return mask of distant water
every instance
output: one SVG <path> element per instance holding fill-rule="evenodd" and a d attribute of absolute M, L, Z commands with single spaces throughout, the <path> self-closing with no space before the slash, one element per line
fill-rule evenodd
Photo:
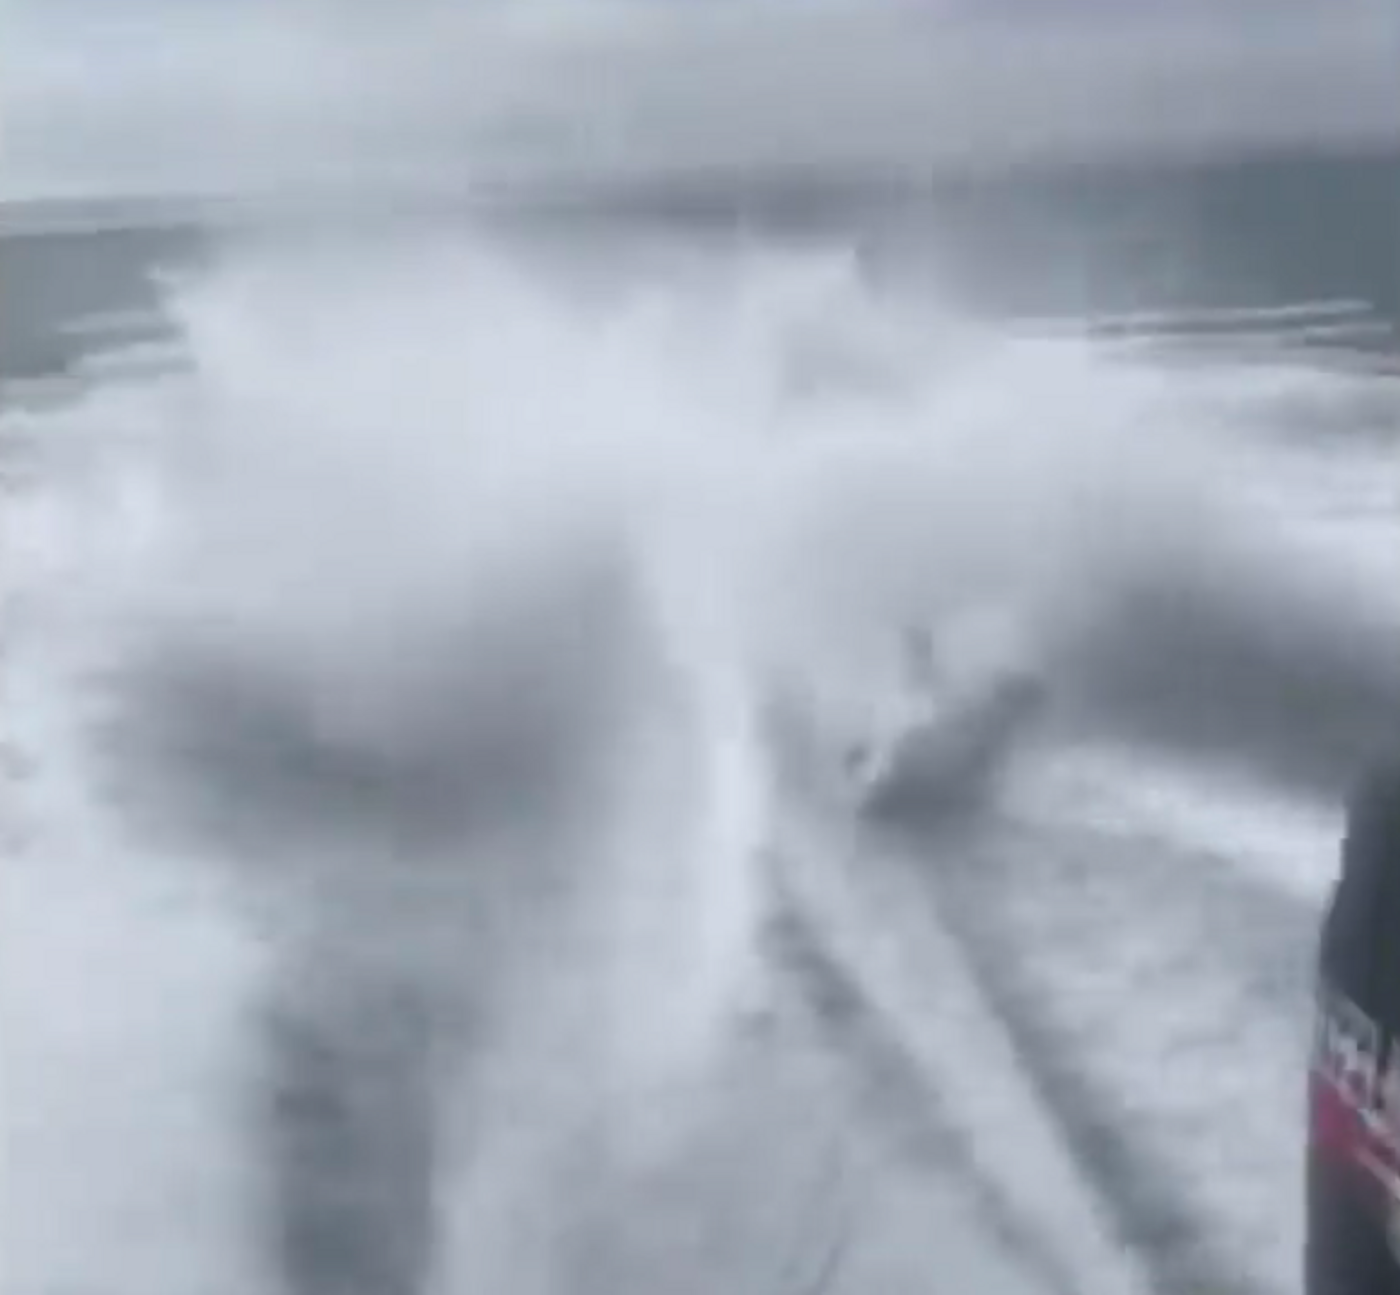
<path fill-rule="evenodd" d="M 859 177 L 693 177 L 633 190 L 495 198 L 474 208 L 440 202 L 386 217 L 345 211 L 326 223 L 365 232 L 414 220 L 424 227 L 473 220 L 504 239 L 554 245 L 585 240 L 611 271 L 639 260 L 638 245 L 651 241 L 720 244 L 753 239 L 854 242 L 864 269 L 886 291 L 926 292 L 1000 315 L 1059 318 L 1184 313 L 1187 330 L 1207 334 L 1269 331 L 1275 318 L 1294 341 L 1395 356 L 1400 325 L 1400 153 L 1219 161 L 1143 168 L 1094 166 L 924 184 Z M 259 228 L 255 216 L 195 216 L 175 205 L 89 202 L 11 205 L 0 213 L 0 267 L 7 303 L 0 321 L 0 379 L 58 377 L 86 350 L 141 339 L 160 300 L 152 272 L 195 263 L 232 230 Z M 1320 304 L 1323 312 L 1289 319 L 1296 307 Z M 94 315 L 107 327 L 78 326 Z"/>

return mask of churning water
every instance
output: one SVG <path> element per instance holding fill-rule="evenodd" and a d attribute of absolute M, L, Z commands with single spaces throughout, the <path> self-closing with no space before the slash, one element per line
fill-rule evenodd
<path fill-rule="evenodd" d="M 45 401 L 17 392 L 4 415 L 7 753 L 5 959 L 6 1291 L 30 1293 L 407 1292 L 910 1290 L 957 1269 L 963 1289 L 1123 1289 L 1146 1270 L 1184 1290 L 1206 1273 L 1244 1272 L 1244 1289 L 1285 1289 L 1292 1271 L 1294 1143 L 1308 923 L 1330 869 L 1328 796 L 1385 737 L 1396 697 L 1393 463 L 1383 378 L 1257 349 L 1250 362 L 1176 363 L 1059 329 L 988 321 L 925 293 L 888 296 L 848 248 L 662 239 L 630 259 L 440 230 L 411 236 L 233 239 L 163 289 L 170 348 L 119 349 Z M 960 751 L 939 791 L 961 814 L 956 835 L 918 838 L 915 900 L 902 891 L 910 850 L 858 825 L 845 773 L 851 751 L 883 744 L 909 703 L 902 652 L 911 628 L 929 641 L 935 726 Z M 1093 1104 L 1129 1150 L 1111 1164 L 1082 1150 L 1071 1115 Z M 1029 679 L 1039 705 L 986 727 L 1007 682 Z M 1254 1119 L 1236 1117 L 1237 1075 L 1253 1075 Z M 1253 916 L 1234 943 L 1211 925 L 1236 908 Z"/>

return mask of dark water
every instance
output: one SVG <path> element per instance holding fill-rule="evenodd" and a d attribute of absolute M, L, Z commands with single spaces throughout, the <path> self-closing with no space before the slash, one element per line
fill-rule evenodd
<path fill-rule="evenodd" d="M 882 289 L 950 293 L 978 309 L 1039 316 L 1271 307 L 1318 301 L 1351 301 L 1369 324 L 1314 341 L 1395 353 L 1400 319 L 1400 152 L 1223 161 L 1137 169 L 1122 165 L 917 183 L 849 176 L 688 177 L 638 190 L 495 197 L 474 207 L 397 213 L 387 224 L 472 222 L 515 243 L 585 239 L 599 246 L 626 247 L 643 234 L 711 245 L 758 238 L 855 242 L 866 274 Z M 189 265 L 228 235 L 190 217 L 89 204 L 84 207 L 13 207 L 1 214 L 0 273 L 6 304 L 0 315 L 0 379 L 60 375 L 91 342 L 64 334 L 82 316 L 155 307 L 160 297 L 151 276 L 156 268 Z M 353 216 L 371 232 L 384 226 L 385 216 Z"/>

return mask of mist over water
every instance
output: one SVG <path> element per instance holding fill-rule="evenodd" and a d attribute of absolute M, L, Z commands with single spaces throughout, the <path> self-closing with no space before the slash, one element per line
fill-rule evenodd
<path fill-rule="evenodd" d="M 426 1265 L 453 1292 L 586 1290 L 580 1254 L 650 1290 L 671 1261 L 640 1244 L 664 1209 L 645 1188 L 710 1137 L 715 1091 L 757 1012 L 785 1010 L 762 937 L 775 904 L 765 855 L 802 795 L 837 803 L 849 748 L 880 741 L 905 699 L 901 635 L 928 628 L 943 692 L 961 698 L 1029 674 L 1045 692 L 1036 724 L 1006 729 L 994 758 L 1092 738 L 1167 744 L 1330 788 L 1364 759 L 1398 683 L 1386 649 L 1395 619 L 1271 509 L 1242 503 L 1234 484 L 1261 462 L 1259 446 L 1201 418 L 1189 376 L 1104 359 L 1084 342 L 1027 338 L 875 296 L 846 254 L 754 248 L 698 272 L 690 260 L 593 292 L 481 239 L 238 242 L 170 294 L 190 372 L 96 390 L 64 411 L 5 415 L 27 467 L 5 522 L 19 577 L 11 601 L 13 741 L 33 768 L 17 799 L 29 839 L 6 924 L 6 1032 L 20 1065 L 5 1105 L 34 1121 L 11 1145 L 17 1290 L 89 1289 L 120 1293 L 271 1289 L 271 1270 L 305 1264 L 308 1291 L 332 1263 Z M 362 1126 L 319 1143 L 264 1100 L 278 1085 L 336 1086 L 335 1062 L 368 1078 Z M 84 983 L 56 992 L 52 979 L 78 926 L 111 933 Z"/>

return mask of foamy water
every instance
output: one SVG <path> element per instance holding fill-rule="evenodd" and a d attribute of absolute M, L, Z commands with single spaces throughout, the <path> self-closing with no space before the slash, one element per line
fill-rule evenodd
<path fill-rule="evenodd" d="M 1377 447 L 1309 451 L 1336 476 L 1298 470 L 1287 449 L 1252 437 L 1240 410 L 1278 397 L 1266 377 L 1166 372 L 1109 360 L 1075 339 L 1029 339 L 873 297 L 845 256 L 753 250 L 701 273 L 680 261 L 605 292 L 575 292 L 466 238 L 416 241 L 236 246 L 171 299 L 189 372 L 128 374 L 54 410 L 6 413 L 5 444 L 21 466 L 6 512 L 9 732 L 21 773 L 6 800 L 12 852 L 5 920 L 6 1290 L 158 1294 L 273 1289 L 269 1198 L 334 1192 L 297 1162 L 265 1112 L 268 1011 L 385 1080 L 391 1137 L 417 1068 L 427 1068 L 429 1146 L 404 1173 L 438 1175 L 440 1238 L 425 1263 L 450 1291 L 654 1290 L 661 1275 L 710 1262 L 693 1224 L 768 1198 L 796 1203 L 814 1175 L 784 1105 L 815 1127 L 858 1121 L 805 1040 L 746 1061 L 745 1023 L 794 1012 L 761 935 L 777 901 L 762 863 L 795 786 L 838 789 L 845 751 L 882 733 L 902 703 L 899 634 L 929 625 L 944 680 L 975 691 L 997 661 L 1043 676 L 1050 718 L 1025 733 L 1032 792 L 1080 830 L 1131 823 L 1315 902 L 1329 833 L 1326 792 L 1367 748 L 1377 700 L 1393 699 L 1385 568 L 1368 511 L 1344 502 L 1385 462 Z M 895 1219 L 925 1189 L 953 1234 L 968 1207 L 952 1167 L 912 1170 L 875 1135 L 855 1154 L 869 1192 L 903 1201 L 865 1229 L 892 1253 L 915 1244 Z M 1109 1245 L 1092 1203 L 1070 1205 L 1027 1223 L 1081 1290 Z M 768 1289 L 790 1217 L 729 1235 L 725 1289 Z M 943 1047 L 949 1118 L 975 1138 L 1034 1098 L 1012 1091 L 993 1112 L 956 1106 L 978 1064 Z M 1208 761 L 1251 769 L 1296 826 L 1276 848 Z M 1317 804 L 1269 780 L 1320 715 L 1326 720 Z M 372 1039 L 415 1013 L 431 1023 L 432 1063 L 381 1057 Z M 326 1205 L 393 1246 L 420 1224 L 393 1204 Z M 882 934 L 866 905 L 834 943 L 877 966 Z M 1237 743 L 1206 722 L 1250 679 Z M 1264 1194 L 1219 1228 L 1243 1236 L 1280 1197 Z M 1048 1151 L 1025 1172 L 1062 1184 L 1073 1157 Z M 1154 740 L 1189 771 L 1173 785 L 1150 771 Z M 745 1160 L 764 1168 L 719 1181 L 693 1166 Z M 1344 407 L 1358 379 L 1340 378 L 1310 398 Z M 1143 625 L 1142 600 L 1165 597 L 1186 610 Z M 801 750 L 775 736 L 773 715 L 796 716 Z M 1054 754 L 1093 739 L 1096 756 L 1055 767 Z M 1034 1181 L 1002 1194 L 1033 1216 Z M 1123 701 L 1132 687 L 1161 689 L 1136 710 Z"/>

